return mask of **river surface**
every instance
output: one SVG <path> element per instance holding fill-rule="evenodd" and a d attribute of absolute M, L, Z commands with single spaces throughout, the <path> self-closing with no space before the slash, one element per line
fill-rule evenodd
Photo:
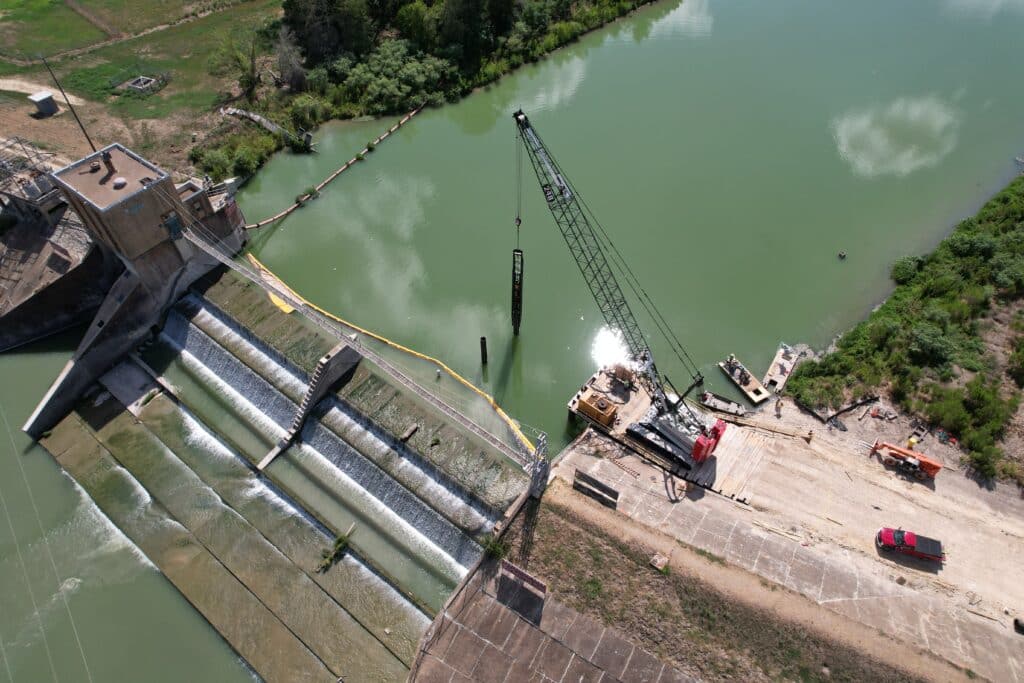
<path fill-rule="evenodd" d="M 688 0 L 659 3 L 453 106 L 424 113 L 291 218 L 254 236 L 253 252 L 301 293 L 339 315 L 444 360 L 494 394 L 513 416 L 550 433 L 555 449 L 564 443 L 565 401 L 595 368 L 591 346 L 601 326 L 598 314 L 546 208 L 528 167 L 524 168 L 521 243 L 526 259 L 525 310 L 521 336 L 513 340 L 509 320 L 511 250 L 515 246 L 516 150 L 511 112 L 522 106 L 717 391 L 727 391 L 712 363 L 731 351 L 760 373 L 780 340 L 823 345 L 868 312 L 889 291 L 888 267 L 900 254 L 925 252 L 1012 176 L 1014 156 L 1024 152 L 1024 91 L 1019 86 L 1019 40 L 1024 33 L 1022 0 L 921 0 L 845 3 Z M 78 336 L 70 334 L 0 358 L 0 402 L 14 441 L 0 433 L 0 681 L 88 680 L 70 614 L 93 680 L 248 680 L 252 676 L 225 643 L 18 428 L 70 354 Z M 278 155 L 239 195 L 250 221 L 270 215 L 327 174 L 383 129 L 382 122 L 331 124 L 318 132 L 318 156 Z M 651 339 L 662 370 L 681 385 L 687 376 L 656 339 Z M 478 337 L 489 337 L 490 367 L 479 366 Z"/>

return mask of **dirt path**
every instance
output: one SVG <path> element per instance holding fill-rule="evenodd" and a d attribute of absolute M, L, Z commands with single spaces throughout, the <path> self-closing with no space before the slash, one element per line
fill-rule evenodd
<path fill-rule="evenodd" d="M 55 99 L 58 103 L 63 104 L 59 91 L 53 86 L 44 85 L 16 78 L 0 78 L 0 90 L 29 94 L 33 94 L 40 91 L 48 90 L 54 93 Z M 72 104 L 76 106 L 85 104 L 84 100 L 69 93 L 68 97 Z"/>
<path fill-rule="evenodd" d="M 916 677 L 937 681 L 968 680 L 968 676 L 958 668 L 922 650 L 911 647 L 864 625 L 823 608 L 797 593 L 768 584 L 758 577 L 740 568 L 710 559 L 681 544 L 671 537 L 607 509 L 582 496 L 576 494 L 561 480 L 555 478 L 545 495 L 545 502 L 571 511 L 584 520 L 600 528 L 611 536 L 666 556 L 674 570 L 699 578 L 718 591 L 741 603 L 769 611 L 780 619 L 795 624 L 824 638 L 855 649 L 878 661 Z"/>
<path fill-rule="evenodd" d="M 117 37 L 121 33 L 91 13 L 79 3 L 74 0 L 65 0 L 65 4 L 76 13 L 104 33 L 109 37 Z"/>

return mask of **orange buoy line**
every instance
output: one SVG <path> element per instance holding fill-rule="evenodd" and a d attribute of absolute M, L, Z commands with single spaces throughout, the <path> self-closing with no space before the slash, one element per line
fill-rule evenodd
<path fill-rule="evenodd" d="M 320 192 L 323 188 L 366 155 L 370 150 L 370 145 L 364 148 L 354 157 L 341 166 L 315 187 L 313 194 Z M 285 217 L 303 204 L 312 195 L 306 194 L 299 198 L 295 203 L 271 217 L 258 222 L 245 225 L 246 229 L 256 229 Z M 402 118 L 382 134 L 370 143 L 375 146 L 386 139 L 421 111 L 426 106 L 421 104 Z"/>

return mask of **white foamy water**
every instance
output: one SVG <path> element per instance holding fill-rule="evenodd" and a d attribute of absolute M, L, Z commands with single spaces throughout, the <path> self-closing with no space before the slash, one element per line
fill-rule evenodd
<path fill-rule="evenodd" d="M 284 393 L 301 396 L 306 392 L 307 379 L 295 373 L 240 334 L 232 327 L 221 320 L 203 306 L 193 318 L 193 323 L 223 347 L 260 370 L 259 374 L 266 378 L 274 385 L 283 389 Z"/>
<path fill-rule="evenodd" d="M 8 657 L 20 650 L 28 649 L 40 641 L 44 631 L 49 632 L 52 626 L 67 619 L 63 601 L 68 600 L 78 591 L 83 581 L 75 576 L 64 580 L 58 588 L 38 605 L 38 612 L 34 611 L 30 608 L 22 610 L 23 614 L 19 614 L 16 620 L 19 625 L 13 639 L 5 639 L 6 652 Z"/>
<path fill-rule="evenodd" d="M 69 518 L 47 531 L 45 537 L 23 547 L 22 552 L 27 567 L 40 569 L 30 575 L 38 606 L 38 618 L 26 593 L 6 587 L 0 602 L 7 624 L 18 624 L 14 637 L 4 638 L 8 656 L 31 647 L 41 639 L 40 622 L 46 631 L 67 620 L 64 602 L 72 603 L 72 597 L 84 588 L 134 582 L 142 573 L 158 570 L 144 553 L 102 512 L 78 483 L 65 472 L 61 471 L 71 484 L 78 501 Z M 61 581 L 58 587 L 49 560 L 46 545 L 58 563 Z M 13 553 L 0 559 L 0 566 L 17 563 L 17 556 Z M 0 575 L 20 577 L 20 571 L 3 567 Z M 141 496 L 133 496 L 133 500 L 146 500 Z"/>
<path fill-rule="evenodd" d="M 287 432 L 260 409 L 252 403 L 232 386 L 217 375 L 191 353 L 167 337 L 163 335 L 165 341 L 179 351 L 179 356 L 184 367 L 199 380 L 213 389 L 212 393 L 219 393 L 232 404 L 247 421 L 259 428 L 261 432 L 274 440 L 282 438 Z"/>
<path fill-rule="evenodd" d="M 186 444 L 219 459 L 238 463 L 245 473 L 235 479 L 237 485 L 242 488 L 242 494 L 248 499 L 258 498 L 264 500 L 277 511 L 289 516 L 304 516 L 292 504 L 279 495 L 246 467 L 242 458 L 233 451 L 186 410 L 178 406 Z"/>
<path fill-rule="evenodd" d="M 426 559 L 428 563 L 442 571 L 446 577 L 455 581 L 461 580 L 468 570 L 426 536 L 379 500 L 371 495 L 315 449 L 300 443 L 293 447 L 297 455 L 315 465 L 320 474 L 329 480 L 329 488 L 350 506 L 357 509 L 365 517 L 372 520 L 395 545 L 405 549 L 410 557 L 420 557 Z M 352 537 L 358 541 L 359 527 L 358 523 Z"/>
<path fill-rule="evenodd" d="M 444 511 L 448 517 L 458 520 L 460 524 L 475 530 L 486 531 L 492 528 L 495 520 L 482 514 L 461 497 L 392 447 L 337 405 L 333 405 L 320 421 L 326 425 L 335 427 L 340 435 L 359 452 L 373 453 L 380 462 L 389 462 L 392 474 L 408 488 L 416 491 L 416 495 L 436 509 Z"/>
<path fill-rule="evenodd" d="M 142 568 L 149 570 L 157 570 L 157 568 L 135 543 L 124 534 L 99 508 L 84 489 L 72 477 L 61 470 L 71 483 L 78 497 L 78 504 L 72 517 L 66 524 L 51 530 L 52 535 L 77 540 L 81 545 L 81 549 L 77 551 L 70 549 L 76 557 L 83 558 L 91 565 L 96 564 L 105 557 L 127 553 L 133 556 Z M 146 490 L 136 484 L 133 493 L 133 500 L 138 502 L 140 507 L 147 507 L 151 502 L 151 498 Z M 102 578 L 106 582 L 115 582 L 133 580 L 135 572 L 127 572 L 122 576 L 104 569 Z M 124 567 L 123 563 L 118 563 L 118 567 Z"/>
<path fill-rule="evenodd" d="M 316 524 L 302 511 L 248 469 L 243 460 L 184 408 L 175 405 L 180 415 L 186 444 L 220 460 L 229 460 L 239 466 L 239 475 L 226 485 L 237 487 L 238 494 L 248 500 L 258 500 L 268 505 L 274 511 L 289 517 L 304 519 L 311 529 L 317 529 Z M 361 585 L 376 593 L 388 595 L 387 604 L 399 606 L 405 613 L 415 615 L 423 621 L 422 628 L 429 626 L 430 620 L 393 586 L 355 557 L 347 553 L 342 559 L 351 570 L 359 572 Z"/>

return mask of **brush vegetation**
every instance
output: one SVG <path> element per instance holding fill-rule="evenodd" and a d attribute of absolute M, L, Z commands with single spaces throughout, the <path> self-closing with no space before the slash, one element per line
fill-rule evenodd
<path fill-rule="evenodd" d="M 964 220 L 930 255 L 901 257 L 891 268 L 896 290 L 870 317 L 837 340 L 836 349 L 819 360 L 801 364 L 787 384 L 787 391 L 809 406 L 833 409 L 884 388 L 903 409 L 926 418 L 930 424 L 957 436 L 975 469 L 987 479 L 1008 471 L 1000 465 L 1005 455 L 998 444 L 1018 407 L 1020 386 L 1024 386 L 1024 339 L 1019 321 L 1010 328 L 1012 352 L 1007 363 L 1000 362 L 985 342 L 993 328 L 993 313 L 1024 298 L 1024 177 L 1018 178 L 982 207 L 974 217 Z"/>
<path fill-rule="evenodd" d="M 321 554 L 321 561 L 317 569 L 318 573 L 325 573 L 344 556 L 347 551 L 349 544 L 349 540 L 346 535 L 342 534 L 335 539 L 332 547 L 324 549 Z"/>
<path fill-rule="evenodd" d="M 282 20 L 237 29 L 225 37 L 210 66 L 222 77 L 231 71 L 248 103 L 244 105 L 296 133 L 311 130 L 325 120 L 403 114 L 420 105 L 437 105 L 456 99 L 510 71 L 578 38 L 582 34 L 624 15 L 651 0 L 436 0 L 284 0 Z M 216 179 L 234 172 L 237 155 L 265 160 L 269 154 L 265 147 L 229 142 L 215 137 L 192 150 L 191 161 Z M 268 70 L 251 68 L 259 59 L 269 66 L 277 88 L 262 92 L 253 81 Z M 287 141 L 277 140 L 276 149 L 284 146 Z"/>

